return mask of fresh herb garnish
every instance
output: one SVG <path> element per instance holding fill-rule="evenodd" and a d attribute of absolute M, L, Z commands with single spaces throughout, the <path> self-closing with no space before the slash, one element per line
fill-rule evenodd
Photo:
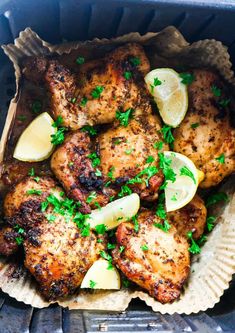
<path fill-rule="evenodd" d="M 224 164 L 225 162 L 225 156 L 223 152 L 221 155 L 216 158 L 215 158 L 220 164 Z"/>
<path fill-rule="evenodd" d="M 110 250 L 115 249 L 116 245 L 117 244 L 113 244 L 109 243 L 107 245 L 107 249 Z"/>
<path fill-rule="evenodd" d="M 134 58 L 130 58 L 130 61 L 133 66 L 135 66 L 135 67 L 140 65 L 141 63 L 141 62 L 140 58 L 136 57 L 132 57 Z"/>
<path fill-rule="evenodd" d="M 107 228 L 105 224 L 98 224 L 100 225 L 96 225 L 95 228 L 95 229 L 98 234 L 104 234 L 106 232 Z"/>
<path fill-rule="evenodd" d="M 150 84 L 151 92 L 153 95 L 154 89 L 154 87 L 158 86 L 162 84 L 162 83 L 157 77 L 155 78 L 154 79 L 153 84 L 154 85 Z"/>
<path fill-rule="evenodd" d="M 172 149 L 173 142 L 175 141 L 174 137 L 172 133 L 172 127 L 167 125 L 164 125 L 160 131 L 162 133 L 164 141 L 169 144 Z"/>
<path fill-rule="evenodd" d="M 98 177 L 102 177 L 102 172 L 98 169 L 95 170 L 95 175 Z"/>
<path fill-rule="evenodd" d="M 86 203 L 90 204 L 95 198 L 96 200 L 97 195 L 95 191 L 92 191 L 89 195 L 86 200 Z"/>
<path fill-rule="evenodd" d="M 96 153 L 97 152 L 94 152 L 90 154 L 89 153 L 88 158 L 91 159 L 92 165 L 94 167 L 95 167 L 99 166 L 101 161 L 100 160 L 100 159 Z"/>
<path fill-rule="evenodd" d="M 17 244 L 17 245 L 21 245 L 22 244 L 24 240 L 21 236 L 17 236 L 16 238 L 15 236 L 15 240 Z"/>
<path fill-rule="evenodd" d="M 42 109 L 42 103 L 39 101 L 37 100 L 33 102 L 32 105 L 32 112 L 36 114 L 40 113 Z"/>
<path fill-rule="evenodd" d="M 134 148 L 130 148 L 130 149 L 125 150 L 125 154 L 128 155 L 129 155 L 133 152 Z"/>
<path fill-rule="evenodd" d="M 77 100 L 77 99 L 78 98 L 75 97 L 71 98 L 70 102 L 73 104 L 75 104 Z"/>
<path fill-rule="evenodd" d="M 85 125 L 81 130 L 83 132 L 87 132 L 90 136 L 94 136 L 97 135 L 97 131 L 94 127 L 89 125 Z"/>
<path fill-rule="evenodd" d="M 107 269 L 110 270 L 108 269 L 113 269 L 112 260 L 112 259 L 111 255 L 110 255 L 104 251 L 102 251 L 104 250 L 100 251 L 100 255 L 102 258 L 107 260 L 108 261 L 108 265 Z"/>
<path fill-rule="evenodd" d="M 217 86 L 213 85 L 211 86 L 211 90 L 214 96 L 216 97 L 220 97 L 221 95 L 221 88 L 220 90 Z"/>
<path fill-rule="evenodd" d="M 164 143 L 161 141 L 157 141 L 159 142 L 155 142 L 153 145 L 154 148 L 160 150 L 162 150 L 163 146 Z"/>
<path fill-rule="evenodd" d="M 193 254 L 199 254 L 201 251 L 200 247 L 193 238 L 193 235 L 191 231 L 187 233 L 187 237 L 191 240 L 191 245 L 188 249 L 188 251 L 192 253 Z"/>
<path fill-rule="evenodd" d="M 15 242 L 16 240 L 17 245 L 21 245 L 22 244 L 24 240 L 22 236 L 21 235 L 25 233 L 25 230 L 17 224 L 14 226 L 15 231 L 16 230 L 19 235 L 20 236 L 15 237 Z"/>
<path fill-rule="evenodd" d="M 125 247 L 126 246 L 120 246 L 119 249 L 119 253 L 122 253 L 124 251 Z"/>
<path fill-rule="evenodd" d="M 64 133 L 67 129 L 63 127 L 60 128 L 59 127 L 56 133 L 51 135 L 51 143 L 54 145 L 59 145 L 63 143 L 65 138 Z"/>
<path fill-rule="evenodd" d="M 162 219 L 166 219 L 167 216 L 164 205 L 165 195 L 164 193 L 163 193 L 159 195 L 158 204 L 157 203 L 156 214 L 157 216 Z"/>
<path fill-rule="evenodd" d="M 84 96 L 81 100 L 80 102 L 80 106 L 84 107 L 84 105 L 85 107 L 88 101 L 88 99 Z"/>
<path fill-rule="evenodd" d="M 191 128 L 195 129 L 196 128 L 200 126 L 200 124 L 198 123 L 193 123 L 192 125 L 191 123 Z"/>
<path fill-rule="evenodd" d="M 122 280 L 122 284 L 124 288 L 128 288 L 130 285 L 130 281 L 128 279 L 124 278 Z"/>
<path fill-rule="evenodd" d="M 28 118 L 24 115 L 18 115 L 17 117 L 17 121 L 18 120 L 22 122 L 26 120 Z"/>
<path fill-rule="evenodd" d="M 52 214 L 47 214 L 46 217 L 49 223 L 51 223 L 55 221 L 56 220 L 56 216 Z"/>
<path fill-rule="evenodd" d="M 196 180 L 192 172 L 187 166 L 183 166 L 180 170 L 180 176 L 185 176 L 189 177 L 193 180 L 194 184 L 196 184 Z"/>
<path fill-rule="evenodd" d="M 159 166 L 162 170 L 163 173 L 165 177 L 165 182 L 171 180 L 169 181 L 175 182 L 176 178 L 176 174 L 175 173 L 171 167 L 172 160 L 164 155 L 164 154 L 159 152 L 158 154 L 159 158 Z"/>
<path fill-rule="evenodd" d="M 94 99 L 96 99 L 100 98 L 101 95 L 104 90 L 104 87 L 102 86 L 97 86 L 92 90 L 91 95 Z"/>
<path fill-rule="evenodd" d="M 227 194 L 223 192 L 218 192 L 220 193 L 213 194 L 208 197 L 206 201 L 206 207 L 208 207 L 217 203 L 221 201 L 228 202 L 229 200 L 228 196 Z"/>
<path fill-rule="evenodd" d="M 126 195 L 126 194 L 128 195 L 132 193 L 132 190 L 126 185 L 124 185 L 121 187 L 121 191 L 118 193 L 118 197 L 122 197 Z"/>
<path fill-rule="evenodd" d="M 60 114 L 55 121 L 52 125 L 52 126 L 56 128 L 60 127 L 63 122 L 63 118 Z"/>
<path fill-rule="evenodd" d="M 177 201 L 178 200 L 175 193 L 171 198 L 171 201 Z"/>
<path fill-rule="evenodd" d="M 189 85 L 195 80 L 195 76 L 194 75 L 190 73 L 184 72 L 185 73 L 180 73 L 179 75 L 181 79 L 182 77 L 181 83 L 186 84 L 184 85 Z"/>
<path fill-rule="evenodd" d="M 147 245 L 148 244 L 145 244 L 141 246 L 142 251 L 148 251 L 149 249 Z"/>
<path fill-rule="evenodd" d="M 213 230 L 214 226 L 214 221 L 215 223 L 216 217 L 214 216 L 208 216 L 206 220 L 206 222 L 207 228 L 209 232 Z"/>
<path fill-rule="evenodd" d="M 168 222 L 167 220 L 164 220 L 163 224 L 161 223 L 154 223 L 154 226 L 160 229 L 165 232 L 168 232 L 171 227 L 171 226 Z"/>
<path fill-rule="evenodd" d="M 132 220 L 134 224 L 134 230 L 137 234 L 139 230 L 139 224 L 137 219 L 137 215 L 136 215 L 132 217 Z"/>
<path fill-rule="evenodd" d="M 127 127 L 130 119 L 133 118 L 134 109 L 130 108 L 128 109 L 124 112 L 122 112 L 118 110 L 116 112 L 116 119 L 118 119 L 121 125 L 125 127 Z"/>
<path fill-rule="evenodd" d="M 222 108 L 226 108 L 230 102 L 230 99 L 223 99 L 219 101 L 219 104 Z"/>
<path fill-rule="evenodd" d="M 95 289 L 94 288 L 97 284 L 95 281 L 91 280 L 89 282 L 89 286 L 91 289 Z"/>
<path fill-rule="evenodd" d="M 35 169 L 33 167 L 29 170 L 28 175 L 33 177 L 34 175 L 35 177 Z"/>
<path fill-rule="evenodd" d="M 147 162 L 148 164 L 154 162 L 154 157 L 152 156 L 148 156 L 146 160 L 146 164 Z"/>
<path fill-rule="evenodd" d="M 206 235 L 202 235 L 198 240 L 198 245 L 201 246 L 207 241 L 207 236 Z"/>
<path fill-rule="evenodd" d="M 115 171 L 115 167 L 113 165 L 109 170 L 108 174 L 107 172 L 107 177 L 108 177 L 113 180 L 114 180 L 113 172 Z"/>
<path fill-rule="evenodd" d="M 81 56 L 80 56 L 76 59 L 76 63 L 79 65 L 84 64 L 85 60 L 85 58 Z"/>
<path fill-rule="evenodd" d="M 130 71 L 126 71 L 123 73 L 123 77 L 127 80 L 130 80 L 132 77 L 132 73 Z"/>
<path fill-rule="evenodd" d="M 32 189 L 28 190 L 27 190 L 26 194 L 27 192 L 27 195 L 41 195 L 42 194 L 42 190 Z"/>
<path fill-rule="evenodd" d="M 40 177 L 39 176 L 35 176 L 37 177 L 34 177 L 34 181 L 38 183 L 40 181 Z"/>

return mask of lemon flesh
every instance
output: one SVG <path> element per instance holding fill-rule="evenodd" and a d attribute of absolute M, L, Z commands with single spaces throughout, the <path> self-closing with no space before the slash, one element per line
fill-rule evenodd
<path fill-rule="evenodd" d="M 54 147 L 51 141 L 51 135 L 56 133 L 57 129 L 51 125 L 55 122 L 48 113 L 44 112 L 34 119 L 23 132 L 20 137 L 15 148 L 13 156 L 14 158 L 22 161 L 31 162 L 36 162 L 44 160 L 50 156 L 52 152 Z"/>
<path fill-rule="evenodd" d="M 176 175 L 176 179 L 175 182 L 167 181 L 167 185 L 165 189 L 165 198 L 166 210 L 167 212 L 174 211 L 183 207 L 191 201 L 195 195 L 198 187 L 199 182 L 204 179 L 204 174 L 196 168 L 195 164 L 186 156 L 175 152 L 165 151 L 164 156 L 172 160 L 170 166 L 173 170 Z M 186 167 L 192 174 L 192 178 L 186 175 L 181 175 L 181 169 Z"/>
<path fill-rule="evenodd" d="M 127 196 L 116 200 L 108 204 L 104 207 L 100 209 L 93 210 L 91 213 L 88 221 L 90 225 L 90 227 L 94 229 L 96 225 L 105 224 L 108 230 L 112 229 L 118 226 L 122 222 L 124 222 L 132 218 L 138 212 L 140 205 L 140 199 L 138 194 L 134 193 Z"/>
<path fill-rule="evenodd" d="M 107 269 L 108 267 L 108 261 L 104 259 L 99 259 L 93 264 L 87 272 L 82 282 L 81 287 L 82 288 L 103 289 L 116 290 L 120 289 L 121 284 L 120 279 L 120 275 L 116 268 L 114 267 L 111 269 Z"/>
<path fill-rule="evenodd" d="M 173 127 L 177 127 L 181 123 L 184 118 L 188 108 L 188 96 L 187 89 L 186 85 L 181 82 L 182 80 L 177 72 L 172 69 L 166 68 L 158 68 L 160 69 L 155 69 L 148 73 L 145 77 L 145 81 L 149 90 L 158 106 L 159 112 L 164 122 L 165 123 Z M 156 78 L 158 81 L 159 85 L 154 85 Z"/>

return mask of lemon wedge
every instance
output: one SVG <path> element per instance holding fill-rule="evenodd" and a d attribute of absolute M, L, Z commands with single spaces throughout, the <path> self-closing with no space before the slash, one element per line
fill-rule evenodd
<path fill-rule="evenodd" d="M 50 156 L 52 152 L 54 147 L 51 141 L 51 135 L 56 133 L 57 129 L 51 125 L 55 122 L 48 113 L 44 112 L 34 119 L 23 132 L 20 137 L 15 148 L 13 156 L 14 158 L 22 161 L 31 162 L 36 162 L 44 160 Z"/>
<path fill-rule="evenodd" d="M 138 212 L 140 205 L 140 199 L 138 194 L 134 193 L 127 196 L 116 200 L 108 204 L 100 209 L 93 210 L 90 215 L 88 220 L 90 227 L 94 229 L 97 225 L 101 224 L 105 224 L 108 230 L 112 229 L 118 226 L 122 222 L 124 222 L 133 217 Z"/>
<path fill-rule="evenodd" d="M 203 180 L 204 176 L 203 172 L 197 169 L 195 165 L 189 158 L 182 154 L 169 151 L 165 151 L 163 155 L 171 160 L 170 168 L 171 167 L 176 175 L 176 179 L 175 182 L 168 180 L 167 185 L 165 189 L 165 196 L 166 210 L 167 212 L 174 211 L 181 208 L 186 205 L 192 200 L 196 193 L 199 183 Z"/>
<path fill-rule="evenodd" d="M 164 122 L 165 123 L 173 127 L 177 127 L 181 123 L 184 118 L 188 108 L 188 99 L 187 86 L 181 82 L 181 78 L 177 72 L 172 69 L 168 68 L 161 68 L 150 71 L 145 77 L 145 81 L 149 90 L 158 106 L 159 112 Z"/>
<path fill-rule="evenodd" d="M 108 267 L 108 261 L 104 259 L 99 259 L 93 264 L 87 272 L 82 282 L 81 287 L 82 288 L 103 289 L 117 290 L 120 289 L 120 275 L 116 268 L 114 267 L 111 269 L 107 269 Z"/>

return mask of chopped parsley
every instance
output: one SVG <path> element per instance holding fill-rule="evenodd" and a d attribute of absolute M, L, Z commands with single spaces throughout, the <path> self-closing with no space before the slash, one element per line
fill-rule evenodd
<path fill-rule="evenodd" d="M 223 192 L 218 192 L 220 193 L 213 194 L 208 197 L 206 201 L 206 207 L 208 207 L 217 203 L 221 201 L 228 202 L 229 200 L 228 196 L 227 194 Z"/>
<path fill-rule="evenodd" d="M 92 191 L 88 197 L 87 197 L 86 201 L 89 205 L 95 198 L 96 200 L 97 195 L 95 191 Z"/>
<path fill-rule="evenodd" d="M 33 167 L 29 170 L 28 175 L 33 177 L 34 175 L 35 177 L 35 169 Z"/>
<path fill-rule="evenodd" d="M 127 80 L 130 80 L 132 77 L 132 73 L 130 71 L 126 71 L 123 73 L 123 77 Z"/>
<path fill-rule="evenodd" d="M 142 170 L 137 176 L 137 181 L 139 184 L 139 177 L 144 175 L 147 176 L 143 179 L 147 187 L 149 185 L 149 181 L 151 177 L 158 173 L 158 171 L 159 171 L 157 167 L 153 165 L 149 165 L 149 166 Z"/>
<path fill-rule="evenodd" d="M 115 144 L 113 145 L 118 145 L 123 141 L 119 138 L 117 139 L 113 142 Z"/>
<path fill-rule="evenodd" d="M 171 201 L 177 201 L 178 200 L 175 193 L 171 198 Z"/>
<path fill-rule="evenodd" d="M 135 67 L 140 65 L 141 63 L 141 62 L 140 58 L 136 57 L 132 57 L 134 58 L 130 58 L 130 62 L 134 67 L 135 65 Z"/>
<path fill-rule="evenodd" d="M 81 99 L 80 104 L 80 106 L 84 107 L 85 106 L 86 106 L 88 100 L 85 96 Z"/>
<path fill-rule="evenodd" d="M 152 156 L 148 156 L 146 160 L 146 163 L 150 163 L 154 162 L 154 157 Z"/>
<path fill-rule="evenodd" d="M 113 165 L 109 170 L 108 174 L 107 172 L 107 177 L 108 177 L 113 180 L 114 180 L 113 172 L 115 171 L 115 167 Z"/>
<path fill-rule="evenodd" d="M 134 230 L 137 234 L 139 230 L 139 224 L 137 219 L 137 215 L 136 215 L 132 217 L 132 220 L 134 224 Z"/>
<path fill-rule="evenodd" d="M 200 126 L 200 124 L 198 123 L 193 123 L 192 125 L 191 123 L 191 128 L 195 129 L 196 128 Z"/>
<path fill-rule="evenodd" d="M 39 176 L 35 176 L 37 177 L 34 177 L 34 181 L 38 183 L 40 181 L 40 177 Z"/>
<path fill-rule="evenodd" d="M 214 226 L 214 221 L 215 223 L 216 217 L 214 216 L 208 216 L 206 220 L 206 222 L 207 228 L 209 232 L 213 230 Z"/>
<path fill-rule="evenodd" d="M 128 155 L 129 155 L 133 152 L 134 148 L 130 148 L 130 149 L 125 150 L 125 154 Z"/>
<path fill-rule="evenodd" d="M 56 216 L 52 214 L 47 214 L 46 217 L 49 223 L 51 223 L 55 221 L 56 220 Z"/>
<path fill-rule="evenodd" d="M 77 100 L 77 99 L 78 98 L 75 97 L 71 98 L 70 102 L 73 104 L 75 104 Z"/>
<path fill-rule="evenodd" d="M 18 120 L 22 122 L 26 120 L 28 118 L 24 115 L 18 115 L 17 117 L 17 121 Z"/>
<path fill-rule="evenodd" d="M 96 153 L 97 152 L 94 152 L 90 154 L 89 153 L 88 158 L 91 159 L 92 165 L 94 167 L 95 167 L 99 166 L 101 161 L 100 160 L 100 159 Z"/>
<path fill-rule="evenodd" d="M 188 249 L 188 251 L 192 253 L 193 254 L 199 254 L 201 251 L 200 247 L 193 238 L 193 235 L 191 231 L 187 233 L 187 237 L 191 240 L 191 245 Z"/>
<path fill-rule="evenodd" d="M 107 245 L 107 249 L 111 250 L 114 249 L 115 249 L 116 245 L 117 244 L 113 244 L 109 243 Z"/>
<path fill-rule="evenodd" d="M 42 110 L 42 103 L 38 100 L 37 100 L 33 102 L 32 105 L 32 112 L 36 114 L 40 113 Z"/>
<path fill-rule="evenodd" d="M 122 112 L 118 110 L 116 112 L 116 119 L 118 119 L 121 125 L 125 127 L 127 127 L 130 119 L 133 118 L 134 109 L 130 108 L 128 109 L 124 112 Z"/>
<path fill-rule="evenodd" d="M 214 96 L 216 97 L 220 97 L 221 95 L 221 88 L 220 90 L 217 86 L 213 85 L 211 86 L 211 90 Z"/>
<path fill-rule="evenodd" d="M 17 244 L 17 245 L 21 245 L 22 244 L 24 240 L 21 236 L 17 236 L 16 238 L 15 236 L 15 240 Z"/>
<path fill-rule="evenodd" d="M 172 162 L 172 160 L 164 155 L 164 154 L 159 152 L 158 154 L 159 158 L 159 166 L 162 170 L 163 173 L 165 177 L 165 182 L 169 180 L 173 182 L 175 182 L 176 178 L 176 175 L 172 168 L 170 167 Z"/>
<path fill-rule="evenodd" d="M 145 244 L 141 246 L 142 251 L 148 251 L 149 249 L 147 245 L 148 244 Z"/>
<path fill-rule="evenodd" d="M 108 265 L 107 269 L 110 270 L 108 269 L 113 269 L 112 259 L 111 255 L 110 255 L 104 251 L 102 251 L 104 250 L 100 251 L 100 256 L 104 259 L 108 261 Z"/>
<path fill-rule="evenodd" d="M 32 189 L 29 190 L 28 189 L 26 193 L 29 195 L 41 195 L 42 194 L 42 190 Z"/>
<path fill-rule="evenodd" d="M 207 241 L 207 236 L 206 235 L 202 235 L 198 240 L 198 245 L 201 246 Z"/>
<path fill-rule="evenodd" d="M 119 249 L 119 253 L 122 253 L 124 251 L 125 247 L 126 246 L 120 246 Z"/>
<path fill-rule="evenodd" d="M 98 234 L 104 234 L 106 232 L 107 228 L 105 224 L 98 224 L 100 225 L 96 225 L 95 228 L 95 229 Z"/>
<path fill-rule="evenodd" d="M 171 227 L 171 226 L 168 222 L 167 220 L 164 220 L 163 224 L 161 223 L 154 223 L 154 226 L 160 229 L 165 232 L 168 232 Z"/>
<path fill-rule="evenodd" d="M 190 73 L 184 72 L 185 73 L 180 73 L 179 75 L 182 80 L 181 79 L 181 83 L 186 84 L 184 85 L 189 85 L 195 80 L 195 76 L 194 75 Z"/>
<path fill-rule="evenodd" d="M 154 79 L 153 85 L 151 84 L 150 83 L 151 92 L 153 95 L 154 89 L 154 87 L 158 86 L 162 84 L 162 83 L 157 77 L 155 78 Z"/>
<path fill-rule="evenodd" d="M 62 127 L 58 128 L 58 129 L 56 133 L 51 135 L 51 143 L 54 145 L 59 145 L 63 143 L 65 138 L 64 133 L 67 129 L 63 127 Z"/>
<path fill-rule="evenodd" d="M 164 141 L 170 145 L 171 148 L 172 146 L 174 141 L 175 141 L 174 137 L 172 133 L 172 127 L 167 125 L 164 125 L 160 131 L 162 133 Z"/>
<path fill-rule="evenodd" d="M 79 65 L 81 65 L 85 63 L 85 58 L 81 56 L 80 56 L 76 59 L 76 63 Z"/>
<path fill-rule="evenodd" d="M 163 193 L 161 194 L 160 194 L 157 207 L 156 210 L 156 214 L 159 218 L 164 219 L 166 219 L 167 216 L 164 205 L 165 194 Z"/>
<path fill-rule="evenodd" d="M 97 177 L 102 177 L 102 172 L 98 169 L 96 169 L 95 174 Z"/>
<path fill-rule="evenodd" d="M 157 141 L 159 142 L 155 142 L 153 145 L 154 148 L 160 150 L 162 150 L 163 146 L 164 143 L 161 141 Z"/>
<path fill-rule="evenodd" d="M 189 177 L 193 180 L 194 184 L 196 184 L 196 180 L 192 172 L 187 166 L 183 166 L 180 170 L 180 176 L 185 176 Z"/>
<path fill-rule="evenodd" d="M 226 108 L 230 102 L 230 99 L 223 99 L 219 101 L 219 104 L 222 108 Z"/>
<path fill-rule="evenodd" d="M 96 99 L 100 98 L 101 95 L 104 90 L 104 87 L 102 86 L 97 86 L 92 90 L 91 95 L 94 99 Z"/>
<path fill-rule="evenodd" d="M 127 185 L 124 185 L 121 187 L 121 191 L 118 193 L 118 197 L 122 197 L 126 195 L 130 195 L 132 192 L 132 191 Z"/>
<path fill-rule="evenodd" d="M 85 125 L 81 130 L 83 132 L 87 132 L 90 136 L 94 136 L 97 135 L 97 131 L 94 127 L 89 125 Z"/>
<path fill-rule="evenodd" d="M 225 164 L 225 156 L 223 152 L 221 155 L 216 158 L 215 159 L 221 164 Z"/>
<path fill-rule="evenodd" d="M 95 281 L 91 280 L 89 282 L 89 286 L 91 289 L 95 289 L 94 288 L 97 284 Z"/>
<path fill-rule="evenodd" d="M 52 126 L 56 128 L 60 127 L 63 122 L 63 118 L 60 114 L 55 121 L 52 125 Z"/>
<path fill-rule="evenodd" d="M 130 281 L 128 279 L 124 278 L 122 280 L 122 284 L 124 288 L 128 288 L 130 285 Z"/>

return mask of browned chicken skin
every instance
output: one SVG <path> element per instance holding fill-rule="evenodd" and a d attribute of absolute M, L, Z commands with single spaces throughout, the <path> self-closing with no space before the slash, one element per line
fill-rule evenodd
<path fill-rule="evenodd" d="M 218 184 L 227 176 L 235 171 L 235 130 L 231 127 L 229 115 L 229 102 L 227 107 L 222 107 L 220 103 L 226 102 L 226 97 L 224 93 L 225 88 L 219 76 L 210 71 L 204 70 L 194 70 L 193 72 L 195 79 L 192 84 L 188 86 L 189 98 L 189 108 L 183 122 L 174 131 L 175 140 L 174 145 L 174 150 L 187 156 L 194 162 L 197 167 L 205 173 L 205 179 L 200 183 L 200 187 L 207 188 Z M 221 96 L 215 97 L 212 90 L 213 85 L 221 90 Z M 216 160 L 220 155 L 224 154 L 225 160 L 223 164 Z M 190 127 L 194 124 L 196 124 L 195 128 Z"/>
<path fill-rule="evenodd" d="M 78 131 L 72 133 L 67 136 L 65 141 L 54 153 L 51 159 L 51 167 L 54 173 L 63 185 L 69 196 L 81 202 L 85 213 L 90 211 L 88 204 L 86 202 L 87 198 L 91 192 L 96 192 L 95 202 L 102 206 L 108 203 L 109 197 L 117 195 L 123 185 L 127 184 L 134 177 L 149 166 L 158 166 L 158 150 L 152 145 L 162 139 L 158 131 L 161 127 L 159 118 L 155 115 L 150 115 L 140 116 L 130 120 L 127 127 L 122 126 L 117 122 L 107 130 L 101 133 L 93 142 L 93 146 L 88 134 Z M 128 187 L 134 192 L 138 193 L 143 200 L 152 201 L 157 198 L 159 188 L 163 181 L 163 174 L 159 171 L 150 178 L 147 185 L 145 181 L 146 177 L 144 174 L 142 183 L 128 184 Z M 91 155 L 95 151 L 101 162 L 96 167 L 92 166 Z M 150 163 L 145 162 L 150 155 L 154 158 L 154 162 Z M 97 170 L 101 171 L 102 174 L 97 176 Z M 169 146 L 164 145 L 165 151 Z M 89 206 L 95 208 L 94 203 Z"/>
<path fill-rule="evenodd" d="M 16 237 L 17 237 L 20 235 L 11 227 L 3 225 L 0 229 L 0 255 L 9 256 L 13 254 L 18 250 L 18 246 L 16 241 Z"/>
<path fill-rule="evenodd" d="M 41 209 L 41 204 L 50 193 L 60 199 L 61 188 L 50 178 L 41 178 L 37 184 L 32 178 L 28 178 L 16 185 L 12 191 L 8 193 L 4 202 L 4 209 L 7 222 L 13 226 L 18 225 L 25 229 L 26 234 L 25 239 L 23 244 L 25 252 L 25 266 L 32 274 L 38 282 L 43 295 L 48 299 L 56 299 L 72 293 L 79 287 L 87 271 L 90 267 L 99 257 L 100 251 L 104 249 L 106 244 L 104 237 L 99 237 L 104 241 L 101 243 L 97 243 L 97 236 L 91 231 L 87 237 L 83 237 L 80 230 L 73 221 L 73 216 L 69 218 L 53 211 L 51 204 L 44 213 Z M 32 189 L 42 191 L 41 195 L 31 194 L 26 194 Z M 53 222 L 48 222 L 48 216 L 53 216 Z"/>
<path fill-rule="evenodd" d="M 166 232 L 154 226 L 154 223 L 161 223 L 160 219 L 156 216 L 154 212 L 147 210 L 143 210 L 138 216 L 139 230 L 137 234 L 132 223 L 121 223 L 117 230 L 116 235 L 118 247 L 112 253 L 114 262 L 127 277 L 129 279 L 148 291 L 150 295 L 162 303 L 172 302 L 179 297 L 183 285 L 189 276 L 190 266 L 190 258 L 188 250 L 189 245 L 185 237 L 179 235 L 175 227 L 171 226 L 170 230 Z M 124 250 L 120 253 L 119 246 L 125 246 Z M 147 250 L 144 250 L 143 246 L 147 246 Z"/>
<path fill-rule="evenodd" d="M 56 60 L 48 60 L 44 58 L 28 58 L 24 63 L 24 67 L 23 72 L 26 78 L 37 83 L 41 81 L 45 82 L 50 95 L 52 112 L 55 118 L 62 116 L 64 120 L 64 126 L 71 128 L 73 130 L 79 129 L 85 125 L 91 125 L 109 123 L 115 120 L 116 110 L 132 108 L 137 112 L 146 114 L 151 112 L 147 90 L 144 84 L 143 77 L 149 70 L 149 62 L 142 47 L 136 44 L 127 44 L 110 53 L 105 58 L 93 61 L 91 65 L 88 63 L 81 67 L 81 73 L 77 75 L 73 74 Z M 137 56 L 140 61 L 140 65 L 133 65 L 131 59 L 136 58 Z M 128 73 L 126 79 L 124 73 Z"/>

